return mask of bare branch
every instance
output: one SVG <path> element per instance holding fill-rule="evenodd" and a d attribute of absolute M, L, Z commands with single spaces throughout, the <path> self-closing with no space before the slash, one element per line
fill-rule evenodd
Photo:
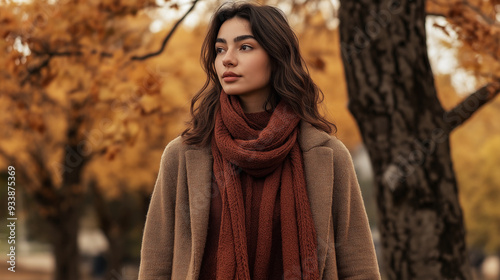
<path fill-rule="evenodd" d="M 462 1 L 457 1 L 453 3 L 458 3 L 464 5 L 475 13 L 487 24 L 493 26 L 500 27 L 499 23 L 495 21 L 495 19 L 489 16 L 482 11 L 481 8 L 471 3 L 467 0 L 460 0 Z M 446 1 L 430 0 L 428 1 L 432 3 L 435 5 L 443 8 L 449 11 L 450 5 L 451 7 L 450 3 Z M 432 15 L 437 16 L 447 17 L 450 15 L 445 13 L 444 14 L 440 13 L 430 12 L 426 14 L 428 15 Z"/>
<path fill-rule="evenodd" d="M 472 4 L 467 0 L 463 0 L 462 2 L 465 6 L 469 7 L 472 10 L 484 20 L 487 24 L 496 26 L 500 26 L 499 24 L 495 22 L 495 20 L 485 14 L 484 13 L 480 8 Z"/>
<path fill-rule="evenodd" d="M 450 132 L 465 122 L 477 111 L 484 105 L 495 98 L 499 94 L 500 90 L 500 80 L 497 80 L 484 86 L 473 93 L 466 98 L 456 106 L 452 109 L 448 111 L 444 114 L 444 119 L 447 123 L 447 130 Z"/>
<path fill-rule="evenodd" d="M 145 60 L 152 57 L 156 56 L 162 53 L 167 43 L 175 31 L 189 13 L 192 11 L 199 0 L 195 0 L 192 5 L 190 9 L 178 20 L 164 39 L 161 47 L 158 51 L 141 56 L 134 56 L 130 59 L 132 60 Z"/>

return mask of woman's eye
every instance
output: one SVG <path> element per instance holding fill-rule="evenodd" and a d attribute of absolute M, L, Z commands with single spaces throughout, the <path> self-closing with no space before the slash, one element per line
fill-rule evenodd
<path fill-rule="evenodd" d="M 216 48 L 216 53 L 218 54 L 224 51 L 224 49 L 222 48 Z"/>
<path fill-rule="evenodd" d="M 252 47 L 248 45 L 245 45 L 241 46 L 241 49 L 244 50 L 251 50 L 252 48 Z"/>

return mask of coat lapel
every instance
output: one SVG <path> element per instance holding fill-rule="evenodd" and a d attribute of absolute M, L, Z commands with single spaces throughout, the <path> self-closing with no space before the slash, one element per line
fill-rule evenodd
<path fill-rule="evenodd" d="M 190 219 L 192 239 L 192 251 L 189 271 L 191 279 L 197 279 L 200 272 L 202 259 L 208 230 L 209 216 L 211 195 L 212 173 L 212 159 L 209 149 L 192 149 L 185 152 L 188 187 L 189 191 L 189 199 Z"/>
<path fill-rule="evenodd" d="M 325 143 L 331 139 L 329 135 L 318 130 L 308 123 L 302 121 L 300 130 L 299 141 L 303 153 L 304 165 L 308 193 L 312 214 L 316 229 L 318 245 L 318 266 L 321 280 L 323 273 L 329 244 L 333 244 L 328 239 L 329 235 L 333 194 L 333 183 L 334 177 L 333 170 L 333 153 L 332 149 L 324 146 Z"/>

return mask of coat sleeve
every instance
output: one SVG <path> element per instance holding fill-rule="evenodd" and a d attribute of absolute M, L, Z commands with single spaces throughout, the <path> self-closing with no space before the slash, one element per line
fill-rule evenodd
<path fill-rule="evenodd" d="M 336 258 L 337 264 L 338 279 L 380 279 L 380 275 L 372 238 L 364 205 L 351 157 L 346 147 L 338 139 L 331 139 L 335 142 L 334 146 L 334 181 L 333 204 L 333 214 Z"/>
<path fill-rule="evenodd" d="M 139 272 L 139 280 L 151 280 L 170 279 L 172 271 L 173 252 L 174 240 L 174 224 L 175 202 L 179 152 L 175 144 L 177 141 L 173 140 L 165 149 L 161 159 L 160 168 L 153 192 L 146 219 L 142 242 L 141 253 L 141 258 Z"/>

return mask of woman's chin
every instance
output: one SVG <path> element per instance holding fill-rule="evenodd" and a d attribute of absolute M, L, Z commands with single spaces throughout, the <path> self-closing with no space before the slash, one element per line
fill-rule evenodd
<path fill-rule="evenodd" d="M 241 95 L 241 92 L 240 91 L 230 90 L 224 90 L 227 95 Z"/>

